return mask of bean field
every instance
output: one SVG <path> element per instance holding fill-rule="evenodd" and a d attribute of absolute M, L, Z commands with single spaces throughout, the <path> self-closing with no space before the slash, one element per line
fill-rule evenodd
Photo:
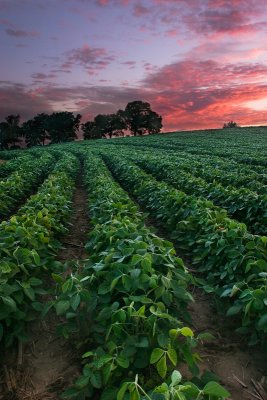
<path fill-rule="evenodd" d="M 25 399 L 175 400 L 266 399 L 267 369 L 267 159 L 266 155 L 267 127 L 199 131 L 135 137 L 81 141 L 0 153 L 0 399 Z"/>

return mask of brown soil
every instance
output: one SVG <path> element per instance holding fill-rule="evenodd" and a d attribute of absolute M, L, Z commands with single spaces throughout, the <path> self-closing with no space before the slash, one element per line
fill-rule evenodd
<path fill-rule="evenodd" d="M 73 212 L 70 220 L 70 224 L 69 233 L 63 238 L 62 243 L 65 247 L 58 252 L 57 258 L 59 261 L 64 262 L 70 260 L 79 260 L 86 259 L 88 255 L 84 247 L 87 240 L 87 236 L 89 229 L 89 224 L 87 212 L 87 196 L 81 180 L 81 173 L 79 173 L 78 179 L 76 183 L 76 187 L 73 198 Z"/>
<path fill-rule="evenodd" d="M 0 159 L 0 164 L 2 164 L 6 162 L 6 160 L 4 160 Z"/>
<path fill-rule="evenodd" d="M 262 349 L 252 347 L 250 348 L 240 340 L 240 336 L 233 333 L 234 329 L 231 330 L 230 323 L 218 315 L 211 305 L 212 303 L 211 296 L 204 293 L 200 289 L 196 289 L 194 295 L 195 302 L 190 305 L 189 310 L 192 317 L 192 325 L 196 333 L 205 332 L 210 332 L 216 339 L 212 341 L 204 343 L 199 350 L 202 360 L 200 367 L 202 371 L 208 370 L 216 374 L 219 378 L 221 383 L 231 394 L 230 400 L 250 400 L 254 399 L 267 400 L 267 352 Z"/>
<path fill-rule="evenodd" d="M 4 369 L 2 377 L 0 373 L 0 400 L 58 400 L 61 394 L 65 388 L 71 385 L 80 372 L 81 365 L 79 355 L 73 346 L 63 338 L 57 336 L 56 331 L 57 326 L 62 322 L 59 317 L 50 312 L 45 321 L 37 321 L 32 324 L 30 328 L 30 332 L 32 340 L 24 346 L 23 352 L 22 365 L 17 366 L 17 349 L 13 349 L 12 353 L 6 356 Z M 79 176 L 73 198 L 73 212 L 71 217 L 69 233 L 62 240 L 64 247 L 57 255 L 57 259 L 62 262 L 73 260 L 81 260 L 86 258 L 87 254 L 84 249 L 85 244 L 89 227 L 88 217 L 86 212 L 87 204 L 87 197 Z M 49 285 L 54 285 L 50 281 Z"/>

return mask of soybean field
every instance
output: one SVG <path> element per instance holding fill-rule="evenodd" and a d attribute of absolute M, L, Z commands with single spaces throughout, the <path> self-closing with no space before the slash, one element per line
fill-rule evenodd
<path fill-rule="evenodd" d="M 184 132 L 138 137 L 79 141 L 27 149 L 0 151 L 0 399 L 24 399 L 177 400 L 266 399 L 267 361 L 267 127 L 230 129 Z"/>

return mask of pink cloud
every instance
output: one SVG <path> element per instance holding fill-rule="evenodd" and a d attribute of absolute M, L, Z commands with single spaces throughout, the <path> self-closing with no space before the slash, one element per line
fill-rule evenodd
<path fill-rule="evenodd" d="M 57 76 L 53 73 L 48 74 L 40 73 L 35 73 L 30 76 L 35 80 L 40 81 L 48 79 L 54 78 Z"/>
<path fill-rule="evenodd" d="M 146 15 L 150 14 L 150 12 L 151 12 L 149 8 L 142 5 L 142 4 L 139 3 L 134 6 L 134 15 L 137 17 L 142 17 Z"/>
<path fill-rule="evenodd" d="M 60 67 L 64 69 L 69 69 L 75 64 L 80 65 L 86 69 L 89 74 L 94 74 L 100 69 L 104 69 L 115 59 L 113 55 L 108 54 L 107 50 L 103 48 L 95 48 L 91 47 L 86 44 L 83 47 L 71 50 L 66 53 L 67 59 Z"/>

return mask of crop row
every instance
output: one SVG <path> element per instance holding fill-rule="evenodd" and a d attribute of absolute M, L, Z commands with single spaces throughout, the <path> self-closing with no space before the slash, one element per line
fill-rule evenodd
<path fill-rule="evenodd" d="M 244 165 L 240 165 L 229 160 L 228 162 L 222 161 L 217 157 L 207 157 L 192 155 L 188 153 L 180 152 L 179 153 L 170 151 L 165 153 L 162 149 L 160 150 L 153 151 L 153 156 L 158 156 L 162 159 L 167 159 L 175 164 L 175 167 L 186 172 L 190 172 L 194 176 L 202 178 L 206 181 L 219 183 L 225 186 L 232 186 L 238 188 L 246 188 L 261 194 L 267 194 L 267 173 L 264 173 L 264 169 L 261 169 L 261 173 L 256 172 Z M 140 149 L 135 147 L 135 154 L 152 154 L 151 150 L 143 149 L 145 148 Z M 127 150 L 132 149 L 132 146 L 125 146 Z"/>
<path fill-rule="evenodd" d="M 20 157 L 7 160 L 0 164 L 0 179 L 2 180 L 9 176 L 8 175 L 17 170 L 20 169 L 23 164 L 31 159 L 31 155 L 29 154 L 25 154 L 25 155 Z"/>
<path fill-rule="evenodd" d="M 189 153 L 191 155 L 218 156 L 226 161 L 233 160 L 241 164 L 249 165 L 259 171 L 261 166 L 266 166 L 266 156 L 264 148 L 266 133 L 259 136 L 249 135 L 245 136 L 242 129 L 242 134 L 229 135 L 223 130 L 220 135 L 219 131 L 212 134 L 207 131 L 202 133 L 186 132 L 180 132 L 175 134 L 163 135 L 158 135 L 140 138 L 127 138 L 127 145 L 133 145 L 147 147 L 157 148 L 170 151 L 183 152 Z M 115 144 L 126 143 L 123 139 L 117 139 Z"/>
<path fill-rule="evenodd" d="M 47 272 L 54 268 L 56 264 L 53 260 L 53 255 L 59 244 L 56 239 L 56 235 L 65 232 L 64 224 L 70 212 L 71 198 L 74 184 L 73 179 L 78 169 L 78 161 L 73 155 L 62 152 L 62 158 L 57 162 L 53 171 L 44 182 L 36 195 L 32 196 L 17 214 L 7 221 L 3 221 L 0 226 L 0 340 L 6 346 L 10 346 L 15 340 L 24 341 L 27 337 L 27 323 L 36 318 L 37 313 L 42 311 L 43 305 L 40 301 L 41 296 L 45 293 L 42 277 L 47 278 Z M 50 157 L 50 162 L 54 159 Z"/>
<path fill-rule="evenodd" d="M 152 176 L 147 174 L 137 166 L 117 156 L 115 151 L 109 151 L 102 155 L 115 176 L 121 183 L 126 188 L 149 210 L 156 219 L 171 232 L 173 238 L 181 250 L 193 258 L 193 262 L 197 265 L 208 283 L 207 290 L 214 291 L 221 296 L 230 300 L 230 307 L 227 315 L 236 315 L 242 318 L 242 327 L 239 331 L 248 334 L 252 334 L 251 343 L 256 342 L 259 334 L 265 336 L 267 329 L 267 256 L 266 252 L 267 242 L 267 237 L 255 236 L 247 232 L 246 226 L 234 220 L 227 218 L 226 211 L 215 207 L 211 202 L 188 195 L 169 186 L 165 183 L 156 181 Z"/>
<path fill-rule="evenodd" d="M 7 179 L 0 181 L 0 219 L 2 220 L 5 216 L 9 215 L 17 204 L 29 195 L 34 188 L 48 175 L 55 160 L 53 156 L 46 152 L 40 158 L 36 159 L 27 157 L 23 158 L 24 161 L 18 170 L 9 175 Z M 15 160 L 18 161 L 22 158 Z"/>
<path fill-rule="evenodd" d="M 239 189 L 229 186 L 224 186 L 216 182 L 207 182 L 203 179 L 195 176 L 189 172 L 183 170 L 174 160 L 158 155 L 154 156 L 145 151 L 144 154 L 134 152 L 130 151 L 122 153 L 128 156 L 132 160 L 148 172 L 152 174 L 157 179 L 165 181 L 178 189 L 187 193 L 213 201 L 217 205 L 226 209 L 230 216 L 241 222 L 245 223 L 251 232 L 257 234 L 262 234 L 266 233 L 267 221 L 267 194 L 262 195 L 245 188 Z"/>
<path fill-rule="evenodd" d="M 124 191 L 114 181 L 101 159 L 89 153 L 85 156 L 85 181 L 89 199 L 88 203 L 91 229 L 86 247 L 89 257 L 82 269 L 80 265 L 71 275 L 53 275 L 59 287 L 58 299 L 55 305 L 57 313 L 66 317 L 66 323 L 61 329 L 65 336 L 75 333 L 80 335 L 80 344 L 84 350 L 83 358 L 85 363 L 82 375 L 71 388 L 65 392 L 64 398 L 88 398 L 96 395 L 95 391 L 102 391 L 101 400 L 144 399 L 156 400 L 161 392 L 161 399 L 178 398 L 184 400 L 197 398 L 202 399 L 214 394 L 214 399 L 226 397 L 228 393 L 216 382 L 205 383 L 199 388 L 192 383 L 181 384 L 182 377 L 176 367 L 185 361 L 193 373 L 198 373 L 196 362 L 199 358 L 194 348 L 197 344 L 197 339 L 190 328 L 180 321 L 189 319 L 185 304 L 192 299 L 186 288 L 190 277 L 185 269 L 182 260 L 176 257 L 172 244 L 158 237 L 145 227 L 143 217 L 137 207 Z"/>

